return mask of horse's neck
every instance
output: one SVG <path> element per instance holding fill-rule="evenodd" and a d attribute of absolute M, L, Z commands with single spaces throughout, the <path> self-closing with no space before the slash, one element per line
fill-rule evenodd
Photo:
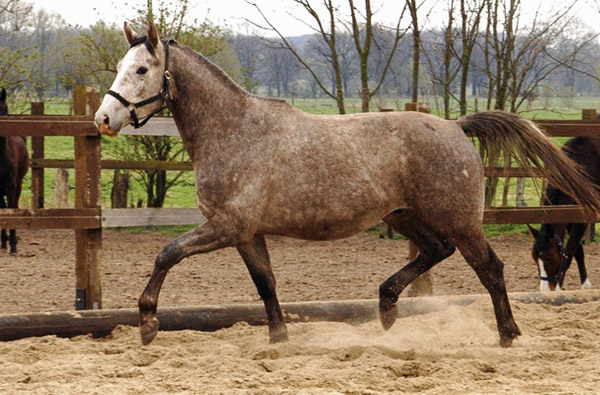
<path fill-rule="evenodd" d="M 176 97 L 170 105 L 181 136 L 190 155 L 198 150 L 199 146 L 209 144 L 223 136 L 243 130 L 241 126 L 244 114 L 252 97 L 240 87 L 215 65 L 201 56 L 188 49 L 175 46 L 171 48 L 171 58 L 169 68 L 172 74 L 176 90 Z"/>
<path fill-rule="evenodd" d="M 552 186 L 548 186 L 545 193 L 547 198 L 544 201 L 544 205 L 557 205 L 574 204 L 574 200 L 560 190 Z"/>

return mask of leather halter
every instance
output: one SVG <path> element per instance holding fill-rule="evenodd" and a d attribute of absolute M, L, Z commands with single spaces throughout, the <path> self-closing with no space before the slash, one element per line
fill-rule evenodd
<path fill-rule="evenodd" d="M 168 39 L 163 39 L 161 41 L 165 50 L 165 70 L 163 76 L 163 86 L 158 94 L 147 99 L 134 103 L 130 102 L 118 93 L 114 91 L 110 90 L 107 93 L 115 98 L 127 108 L 129 109 L 133 127 L 137 129 L 143 126 L 155 115 L 166 108 L 166 98 L 171 99 L 170 92 L 170 83 L 171 76 L 168 69 L 169 53 L 169 44 L 175 41 Z M 149 115 L 140 122 L 136 113 L 136 109 L 160 100 L 162 102 L 161 107 Z M 134 41 L 132 47 L 140 43 Z"/>
<path fill-rule="evenodd" d="M 539 276 L 539 279 L 545 281 L 556 283 L 560 285 L 563 279 L 568 266 L 568 262 L 571 258 L 566 253 L 564 249 L 562 240 L 559 235 L 555 234 L 554 238 L 557 244 L 559 250 L 560 260 L 560 264 L 559 269 L 555 276 Z"/>

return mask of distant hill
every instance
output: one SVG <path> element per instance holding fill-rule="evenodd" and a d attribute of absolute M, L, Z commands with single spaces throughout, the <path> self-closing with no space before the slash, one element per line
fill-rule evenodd
<path fill-rule="evenodd" d="M 314 34 L 305 34 L 305 35 L 286 37 L 286 38 L 294 47 L 299 48 L 303 48 L 309 41 Z"/>

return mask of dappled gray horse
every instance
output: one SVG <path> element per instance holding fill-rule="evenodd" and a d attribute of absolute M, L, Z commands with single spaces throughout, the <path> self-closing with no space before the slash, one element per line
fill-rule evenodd
<path fill-rule="evenodd" d="M 118 73 L 95 118 L 98 127 L 105 135 L 116 136 L 125 125 L 141 126 L 153 114 L 165 106 L 171 111 L 196 173 L 198 205 L 208 222 L 169 242 L 156 258 L 153 273 L 139 300 L 141 337 L 144 344 L 151 342 L 158 330 L 156 311 L 159 292 L 169 269 L 186 257 L 232 246 L 238 249 L 265 304 L 271 342 L 283 341 L 288 337 L 283 315 L 276 295 L 274 278 L 264 235 L 272 234 L 315 240 L 340 239 L 365 230 L 382 219 L 415 243 L 421 253 L 414 260 L 381 284 L 379 291 L 380 320 L 387 330 L 397 317 L 396 302 L 403 289 L 414 279 L 453 253 L 457 247 L 491 295 L 502 346 L 509 346 L 520 333 L 511 312 L 503 275 L 503 264 L 486 241 L 482 228 L 483 206 L 483 167 L 481 158 L 468 136 L 478 137 L 485 148 L 490 149 L 500 146 L 509 150 L 526 166 L 544 163 L 548 179 L 584 205 L 598 211 L 600 200 L 564 154 L 533 124 L 516 116 L 501 112 L 484 112 L 449 121 L 421 113 L 373 113 L 339 116 L 318 116 L 307 114 L 282 101 L 257 97 L 246 92 L 217 67 L 198 53 L 172 41 L 160 41 L 154 26 L 150 25 L 146 36 L 138 36 L 125 24 L 125 35 L 131 47 L 119 64 Z"/>

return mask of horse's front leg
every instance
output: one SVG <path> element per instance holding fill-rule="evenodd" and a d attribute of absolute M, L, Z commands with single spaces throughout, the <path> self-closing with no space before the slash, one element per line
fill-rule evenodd
<path fill-rule="evenodd" d="M 138 302 L 140 318 L 139 326 L 142 343 L 145 345 L 150 343 L 157 334 L 159 323 L 156 317 L 157 304 L 159 293 L 169 269 L 186 257 L 193 255 L 212 251 L 234 245 L 234 239 L 231 234 L 212 223 L 208 222 L 184 234 L 167 244 L 158 255 L 155 260 L 154 270 Z"/>
<path fill-rule="evenodd" d="M 287 329 L 283 317 L 276 293 L 276 281 L 273 273 L 267 248 L 265 238 L 262 236 L 255 236 L 252 242 L 238 246 L 237 248 L 244 261 L 257 288 L 259 294 L 264 302 L 268 321 L 270 340 L 271 344 L 288 340 Z"/>

